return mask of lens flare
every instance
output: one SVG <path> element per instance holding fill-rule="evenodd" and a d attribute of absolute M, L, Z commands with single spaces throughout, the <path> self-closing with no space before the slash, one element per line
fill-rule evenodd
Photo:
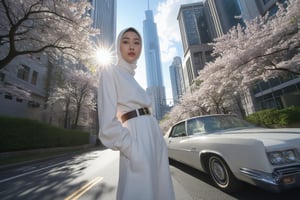
<path fill-rule="evenodd" d="M 96 60 L 98 64 L 102 65 L 106 66 L 104 65 L 109 65 L 112 61 L 112 54 L 108 49 L 100 48 L 96 50 L 95 55 Z"/>

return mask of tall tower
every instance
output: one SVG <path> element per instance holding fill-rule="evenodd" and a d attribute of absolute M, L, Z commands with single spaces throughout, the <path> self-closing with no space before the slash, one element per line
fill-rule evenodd
<path fill-rule="evenodd" d="M 161 120 L 163 116 L 166 104 L 165 89 L 163 83 L 161 64 L 160 54 L 160 50 L 158 37 L 156 23 L 154 23 L 153 15 L 152 10 L 149 10 L 149 1 L 148 3 L 148 10 L 145 11 L 146 18 L 143 22 L 144 49 L 145 55 L 146 64 L 147 86 L 147 92 L 152 98 L 153 105 L 152 107 L 152 111 L 157 120 Z"/>

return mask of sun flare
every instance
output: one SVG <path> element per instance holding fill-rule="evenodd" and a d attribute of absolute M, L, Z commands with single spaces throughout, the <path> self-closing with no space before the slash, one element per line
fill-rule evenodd
<path fill-rule="evenodd" d="M 109 65 L 112 61 L 112 54 L 109 50 L 109 49 L 100 48 L 96 50 L 95 55 L 96 60 L 98 64 L 102 65 L 106 66 L 104 65 Z"/>

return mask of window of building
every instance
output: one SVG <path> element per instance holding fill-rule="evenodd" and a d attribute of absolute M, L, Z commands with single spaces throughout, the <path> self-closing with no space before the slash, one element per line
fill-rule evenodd
<path fill-rule="evenodd" d="M 9 99 L 12 100 L 12 95 L 9 93 L 7 93 L 4 95 L 5 99 Z"/>
<path fill-rule="evenodd" d="M 28 66 L 24 65 L 20 65 L 18 70 L 17 77 L 25 81 L 28 81 L 29 77 L 30 68 Z"/>
<path fill-rule="evenodd" d="M 17 97 L 16 100 L 16 101 L 20 103 L 23 102 L 23 99 Z"/>
<path fill-rule="evenodd" d="M 28 101 L 28 106 L 31 107 L 36 108 L 40 107 L 40 103 L 33 101 Z"/>
<path fill-rule="evenodd" d="M 0 72 L 0 81 L 4 81 L 5 75 L 3 72 Z"/>
<path fill-rule="evenodd" d="M 271 0 L 263 0 L 264 5 L 265 5 Z"/>
<path fill-rule="evenodd" d="M 297 89 L 296 85 L 291 85 L 287 87 L 286 87 L 283 89 L 285 94 L 295 92 L 293 91 L 297 91 Z"/>
<path fill-rule="evenodd" d="M 279 78 L 273 78 L 269 80 L 271 87 L 274 87 L 281 84 L 281 82 Z"/>
<path fill-rule="evenodd" d="M 37 82 L 38 72 L 34 71 L 33 72 L 31 80 L 31 84 L 36 85 Z"/>
<path fill-rule="evenodd" d="M 201 61 L 201 52 L 195 52 L 194 55 L 194 64 L 197 65 L 201 65 L 202 64 Z"/>
<path fill-rule="evenodd" d="M 262 90 L 266 90 L 270 88 L 269 83 L 266 81 L 261 81 L 260 83 L 260 87 Z"/>

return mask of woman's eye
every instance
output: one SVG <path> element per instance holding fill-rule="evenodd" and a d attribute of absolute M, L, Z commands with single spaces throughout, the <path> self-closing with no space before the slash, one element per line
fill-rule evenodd
<path fill-rule="evenodd" d="M 124 44 L 128 44 L 128 41 L 127 40 L 123 40 L 122 43 Z"/>

